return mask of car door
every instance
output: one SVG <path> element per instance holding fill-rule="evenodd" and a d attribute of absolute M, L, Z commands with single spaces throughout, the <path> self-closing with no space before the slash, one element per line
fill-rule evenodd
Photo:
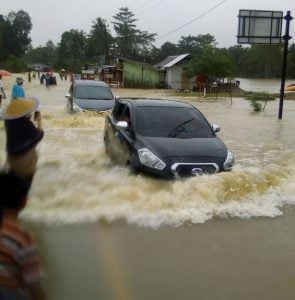
<path fill-rule="evenodd" d="M 121 164 L 125 164 L 129 161 L 130 151 L 132 151 L 132 145 L 134 142 L 132 136 L 132 120 L 131 109 L 127 102 L 121 100 L 115 107 L 111 115 L 107 117 L 105 131 L 105 138 L 106 148 L 108 153 L 112 159 Z M 124 129 L 118 127 L 116 123 L 120 121 L 126 121 L 128 124 L 128 128 Z"/>

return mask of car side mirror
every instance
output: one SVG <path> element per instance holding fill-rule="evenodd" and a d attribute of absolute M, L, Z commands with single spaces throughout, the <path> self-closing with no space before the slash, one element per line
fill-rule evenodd
<path fill-rule="evenodd" d="M 126 121 L 119 121 L 116 123 L 116 127 L 120 129 L 127 129 L 128 127 L 128 122 Z"/>
<path fill-rule="evenodd" d="M 67 98 L 71 98 L 71 94 L 69 93 L 68 93 L 64 96 Z"/>
<path fill-rule="evenodd" d="M 218 124 L 212 124 L 212 128 L 215 133 L 219 132 L 221 128 L 220 127 Z"/>
<path fill-rule="evenodd" d="M 117 103 L 120 98 L 120 97 L 116 95 L 115 98 L 115 103 Z"/>

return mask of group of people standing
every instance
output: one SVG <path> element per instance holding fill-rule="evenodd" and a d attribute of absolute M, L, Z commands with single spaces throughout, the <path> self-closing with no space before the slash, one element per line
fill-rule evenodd
<path fill-rule="evenodd" d="M 36 72 L 38 75 L 38 79 L 40 80 L 40 84 L 45 86 L 48 87 L 51 85 L 55 85 L 57 84 L 56 77 L 52 72 L 41 72 L 38 68 L 38 71 L 33 70 L 32 74 L 31 76 L 31 71 L 28 72 L 28 82 L 31 82 L 32 78 L 32 76 L 34 80 L 36 77 Z"/>
<path fill-rule="evenodd" d="M 33 233 L 26 229 L 19 223 L 18 218 L 19 213 L 24 209 L 28 200 L 28 195 L 36 170 L 36 166 L 38 159 L 36 147 L 43 137 L 44 132 L 41 126 L 41 115 L 38 110 L 39 104 L 39 100 L 34 98 L 25 98 L 25 92 L 23 86 L 23 77 L 17 77 L 16 82 L 12 87 L 10 104 L 5 109 L 2 114 L 6 136 L 6 160 L 5 164 L 0 171 L 0 299 L 7 300 L 13 299 L 18 300 L 43 300 L 47 298 L 42 284 L 43 276 L 43 272 L 37 248 L 37 244 Z M 3 87 L 1 88 L 2 96 L 6 97 Z"/>

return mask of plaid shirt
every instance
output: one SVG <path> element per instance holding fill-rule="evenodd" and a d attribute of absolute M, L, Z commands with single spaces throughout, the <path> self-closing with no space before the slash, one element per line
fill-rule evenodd
<path fill-rule="evenodd" d="M 40 283 L 43 276 L 43 273 L 40 262 L 40 258 L 38 254 L 36 242 L 34 236 L 15 222 L 4 220 L 3 221 L 0 228 L 0 287 L 6 287 L 19 288 Z"/>

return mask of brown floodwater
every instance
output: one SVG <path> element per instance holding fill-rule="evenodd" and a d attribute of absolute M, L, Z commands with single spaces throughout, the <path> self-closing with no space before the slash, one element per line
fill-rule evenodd
<path fill-rule="evenodd" d="M 225 299 L 291 299 L 294 284 L 294 260 L 291 272 L 286 272 L 287 266 L 278 259 L 275 268 L 282 268 L 288 282 L 283 288 L 285 298 L 275 297 L 272 288 L 265 294 L 266 285 L 273 284 L 277 278 L 268 272 L 277 271 L 263 259 L 272 261 L 274 254 L 267 254 L 268 246 L 280 252 L 280 246 L 270 239 L 257 250 L 248 243 L 254 240 L 258 243 L 278 227 L 285 228 L 279 221 L 286 210 L 294 211 L 295 197 L 295 138 L 295 101 L 289 100 L 284 102 L 283 120 L 278 120 L 278 100 L 268 102 L 263 112 L 254 112 L 248 101 L 241 98 L 222 98 L 205 100 L 193 94 L 180 98 L 168 90 L 143 90 L 113 89 L 114 94 L 121 96 L 137 96 L 178 99 L 192 103 L 200 109 L 211 123 L 216 123 L 221 126 L 220 137 L 235 152 L 236 164 L 232 172 L 175 181 L 164 181 L 140 175 L 132 175 L 125 166 L 115 166 L 105 154 L 103 140 L 104 114 L 86 113 L 71 115 L 66 112 L 65 95 L 69 87 L 69 81 L 62 81 L 58 80 L 58 85 L 48 88 L 39 85 L 38 79 L 25 83 L 26 95 L 40 98 L 45 136 L 38 148 L 39 155 L 38 168 L 30 194 L 30 202 L 20 217 L 42 233 L 44 251 L 48 265 L 49 289 L 53 299 Z M 279 81 L 241 80 L 241 88 L 267 91 L 280 86 Z M 284 241 L 287 263 L 294 259 L 294 242 L 286 229 Z M 5 163 L 5 135 L 3 126 L 0 122 L 0 165 Z M 2 78 L 8 94 L 15 77 Z M 243 289 L 243 280 L 253 275 L 250 289 Z M 232 279 L 243 292 L 238 298 L 239 289 L 229 286 Z M 233 236 L 235 225 L 242 236 Z M 217 290 L 210 290 L 210 279 Z M 226 278 L 225 286 L 218 285 Z M 248 259 L 238 258 L 239 253 Z M 279 232 L 274 233 L 276 238 L 280 237 Z"/>
<path fill-rule="evenodd" d="M 164 224 L 175 225 L 186 223 L 201 223 L 214 217 L 232 216 L 244 218 L 267 216 L 273 217 L 280 215 L 283 206 L 294 202 L 294 196 L 295 139 L 293 138 L 295 130 L 295 101 L 289 100 L 284 103 L 283 120 L 278 120 L 278 100 L 267 103 L 265 111 L 260 113 L 254 113 L 249 102 L 235 97 L 232 104 L 229 98 L 202 100 L 195 96 L 181 98 L 194 104 L 203 112 L 210 122 L 219 124 L 221 128 L 219 135 L 234 152 L 237 164 L 232 172 L 192 178 L 187 180 L 167 182 L 140 175 L 133 176 L 125 166 L 114 166 L 105 153 L 103 141 L 104 114 L 86 113 L 71 115 L 65 112 L 65 96 L 70 82 L 59 81 L 57 86 L 48 88 L 39 85 L 36 79 L 30 83 L 25 82 L 26 96 L 34 96 L 40 99 L 45 137 L 38 147 L 39 153 L 38 169 L 31 193 L 31 200 L 27 210 L 22 214 L 25 219 L 52 224 L 60 224 L 104 220 L 111 221 L 124 219 L 128 223 L 155 228 Z M 179 98 L 170 95 L 168 90 L 134 90 L 114 89 L 114 93 L 120 96 L 138 96 L 168 98 Z M 1 148 L 0 163 L 4 164 L 5 156 L 4 147 Z M 4 130 L 0 130 L 0 141 L 5 144 Z"/>

